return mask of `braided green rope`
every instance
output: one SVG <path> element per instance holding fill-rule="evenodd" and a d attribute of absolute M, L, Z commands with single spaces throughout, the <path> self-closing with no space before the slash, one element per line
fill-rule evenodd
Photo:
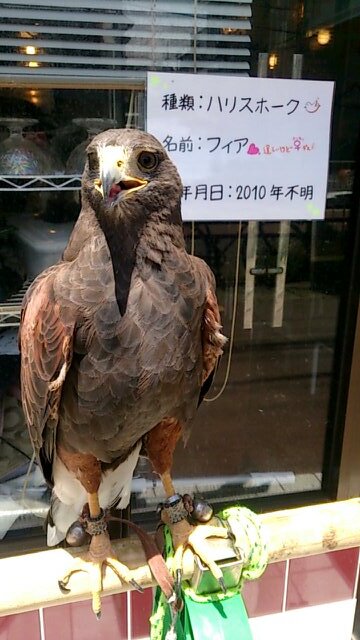
<path fill-rule="evenodd" d="M 159 598 L 155 600 L 153 612 L 150 618 L 150 640 L 162 640 L 163 636 L 164 627 L 164 623 L 166 614 L 167 605 L 165 597 L 161 591 Z"/>
<path fill-rule="evenodd" d="M 242 575 L 242 580 L 254 580 L 260 577 L 266 569 L 268 561 L 268 555 L 266 542 L 259 517 L 248 508 L 234 506 L 225 508 L 217 515 L 222 519 L 228 522 L 233 533 L 239 532 L 243 535 L 237 537 L 236 543 L 242 551 L 245 559 Z"/>
<path fill-rule="evenodd" d="M 219 518 L 226 522 L 236 537 L 235 542 L 245 559 L 240 583 L 237 587 L 227 590 L 226 595 L 220 592 L 201 596 L 196 593 L 187 581 L 182 582 L 182 590 L 185 596 L 198 603 L 218 602 L 232 597 L 240 592 L 245 580 L 253 580 L 259 578 L 266 569 L 268 557 L 266 546 L 259 519 L 255 513 L 245 507 L 232 506 L 224 509 L 217 514 Z M 153 614 L 150 619 L 151 627 L 150 640 L 164 640 L 165 619 L 169 617 L 169 606 L 163 593 L 159 589 L 154 607 Z M 164 531 L 164 556 L 169 569 L 172 570 L 174 552 L 170 530 L 166 525 Z"/>

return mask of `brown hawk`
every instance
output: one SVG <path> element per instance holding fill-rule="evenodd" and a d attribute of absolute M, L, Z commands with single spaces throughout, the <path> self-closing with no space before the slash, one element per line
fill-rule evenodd
<path fill-rule="evenodd" d="M 53 492 L 48 522 L 48 545 L 54 545 L 64 539 L 70 526 L 88 509 L 89 530 L 92 535 L 88 557 L 92 564 L 93 608 L 99 614 L 102 564 L 110 565 L 124 580 L 131 580 L 131 573 L 112 554 L 103 512 L 111 506 L 125 507 L 129 501 L 132 475 L 141 449 L 146 453 L 162 479 L 167 497 L 175 493 L 170 474 L 173 451 L 182 430 L 192 418 L 209 384 L 225 341 L 222 335 L 213 274 L 203 261 L 187 253 L 182 230 L 181 209 L 182 184 L 177 171 L 161 144 L 151 135 L 135 130 L 108 130 L 95 137 L 87 148 L 87 159 L 82 181 L 82 209 L 61 260 L 38 276 L 27 292 L 23 305 L 20 333 L 22 398 L 26 419 L 38 461 Z M 62 581 L 67 584 L 71 571 Z"/>

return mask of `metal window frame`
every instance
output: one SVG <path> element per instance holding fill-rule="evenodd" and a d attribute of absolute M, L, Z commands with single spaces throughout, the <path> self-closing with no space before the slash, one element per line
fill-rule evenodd
<path fill-rule="evenodd" d="M 359 133 L 356 154 L 356 163 L 352 205 L 352 227 L 349 231 L 350 241 L 348 249 L 349 263 L 348 269 L 349 277 L 349 285 L 347 293 L 348 302 L 346 312 L 342 321 L 344 332 L 344 340 L 343 359 L 338 373 L 339 383 L 338 404 L 335 408 L 335 420 L 338 424 L 338 432 L 334 433 L 333 452 L 329 451 L 329 471 L 333 466 L 333 479 L 328 479 L 330 491 L 338 499 L 344 499 L 360 495 L 360 306 L 359 302 L 360 298 L 360 131 Z"/>

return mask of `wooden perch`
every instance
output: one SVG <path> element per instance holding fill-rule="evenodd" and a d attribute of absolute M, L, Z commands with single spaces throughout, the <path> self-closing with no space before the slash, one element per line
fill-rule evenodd
<path fill-rule="evenodd" d="M 346 501 L 324 504 L 264 514 L 260 516 L 268 548 L 270 562 L 311 555 L 334 550 L 360 546 L 360 498 Z M 75 575 L 71 581 L 71 593 L 64 595 L 60 593 L 57 582 L 59 577 L 64 574 L 77 550 L 71 549 L 54 549 L 40 552 L 0 559 L 0 616 L 27 611 L 49 606 L 89 599 L 88 582 L 87 575 L 80 573 Z M 144 562 L 144 556 L 140 543 L 137 539 L 132 538 L 114 542 L 113 546 L 121 560 L 136 571 L 135 579 L 145 588 L 154 585 L 149 569 Z M 106 571 L 103 596 L 121 592 L 127 590 L 119 581 L 111 571 Z M 186 578 L 191 576 L 193 569 L 190 561 L 186 569 Z"/>

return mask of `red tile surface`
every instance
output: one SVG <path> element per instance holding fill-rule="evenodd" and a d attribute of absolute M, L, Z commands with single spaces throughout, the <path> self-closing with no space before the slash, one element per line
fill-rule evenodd
<path fill-rule="evenodd" d="M 40 632 L 39 617 L 38 610 L 26 613 L 13 615 L 0 618 L 0 640 L 40 640 Z"/>
<path fill-rule="evenodd" d="M 91 602 L 87 601 L 47 608 L 43 610 L 44 616 L 45 636 L 46 640 L 127 640 L 127 607 L 126 594 L 119 594 L 102 598 L 102 617 L 98 622 L 91 610 Z M 25 636 L 20 640 L 27 640 L 27 636 Z"/>
<path fill-rule="evenodd" d="M 149 623 L 149 619 L 151 615 L 153 602 L 153 589 L 146 589 L 143 594 L 133 591 L 131 593 L 131 634 L 132 640 L 149 637 L 150 628 Z"/>
<path fill-rule="evenodd" d="M 254 581 L 249 581 L 245 583 L 242 593 L 249 617 L 255 617 L 263 615 L 281 612 L 282 607 L 285 583 L 285 578 L 286 562 L 278 562 L 269 565 L 261 578 Z"/>
<path fill-rule="evenodd" d="M 288 589 L 286 608 L 291 609 L 320 604 L 328 603 L 353 598 L 359 553 L 359 548 L 331 552 L 305 558 L 294 559 L 290 561 Z"/>

